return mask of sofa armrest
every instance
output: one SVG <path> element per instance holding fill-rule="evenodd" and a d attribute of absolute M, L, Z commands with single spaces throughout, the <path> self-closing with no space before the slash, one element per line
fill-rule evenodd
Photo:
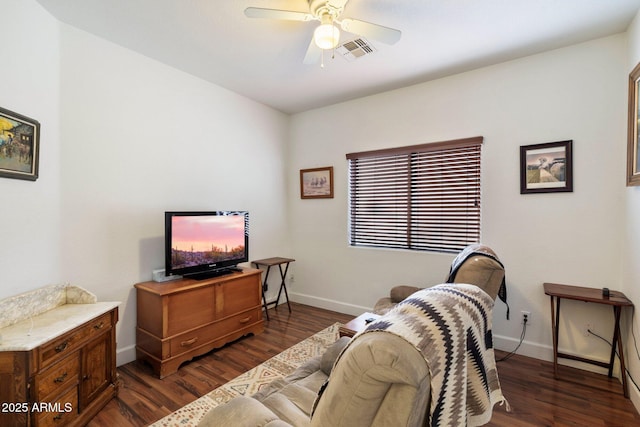
<path fill-rule="evenodd" d="M 319 395 L 316 407 L 311 419 L 311 427 L 341 427 L 364 426 L 379 427 L 397 425 L 412 427 L 423 426 L 428 412 L 430 397 L 430 378 L 429 369 L 424 358 L 414 346 L 402 338 L 384 331 L 371 331 L 355 336 L 335 365 L 324 392 Z"/>
<path fill-rule="evenodd" d="M 392 288 L 390 292 L 390 298 L 393 303 L 398 303 L 405 299 L 412 294 L 422 289 L 418 287 L 405 285 L 399 285 Z"/>

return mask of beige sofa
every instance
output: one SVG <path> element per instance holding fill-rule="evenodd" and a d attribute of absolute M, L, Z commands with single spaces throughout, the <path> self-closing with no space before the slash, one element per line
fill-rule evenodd
<path fill-rule="evenodd" d="M 274 381 L 270 386 L 251 397 L 238 397 L 209 411 L 201 421 L 200 426 L 220 427 L 237 426 L 329 426 L 334 427 L 423 426 L 428 424 L 432 380 L 429 367 L 423 355 L 409 340 L 383 330 L 375 330 L 356 335 L 352 340 L 345 338 L 338 340 L 323 356 L 312 359 L 286 378 Z M 485 280 L 477 286 L 495 300 L 500 286 L 495 280 Z M 395 310 L 380 319 L 393 318 Z M 323 385 L 330 376 L 329 384 L 324 390 Z"/>
<path fill-rule="evenodd" d="M 402 338 L 390 334 L 367 333 L 352 343 L 341 362 L 334 367 L 333 377 L 340 379 L 333 390 L 323 396 L 321 403 L 311 419 L 311 412 L 319 391 L 331 373 L 335 359 L 351 339 L 344 337 L 331 346 L 323 356 L 312 359 L 284 379 L 274 381 L 267 388 L 250 397 L 237 397 L 226 403 L 211 410 L 200 422 L 200 426 L 222 427 L 237 426 L 263 426 L 267 427 L 290 426 L 419 426 L 424 424 L 425 411 L 429 401 L 429 369 L 420 353 Z M 358 407 L 357 411 L 335 411 L 335 405 L 346 404 Z M 362 389 L 363 382 L 367 387 Z"/>

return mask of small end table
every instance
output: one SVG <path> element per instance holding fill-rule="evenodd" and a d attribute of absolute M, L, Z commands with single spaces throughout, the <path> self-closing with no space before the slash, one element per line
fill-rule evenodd
<path fill-rule="evenodd" d="M 290 262 L 296 261 L 295 259 L 280 257 L 274 257 L 252 261 L 252 263 L 259 269 L 261 265 L 267 267 L 262 289 L 262 295 L 263 303 L 267 320 L 269 320 L 268 309 L 268 304 L 274 304 L 276 309 L 283 289 L 284 291 L 289 311 L 291 313 L 291 309 L 289 301 L 288 294 L 285 282 L 286 275 L 289 267 Z M 265 292 L 268 286 L 267 282 L 270 270 L 271 267 L 277 265 L 279 269 L 281 278 L 281 283 L 276 301 L 271 303 L 267 304 L 265 296 Z M 285 264 L 285 268 L 283 272 L 282 265 Z"/>
<path fill-rule="evenodd" d="M 339 327 L 339 336 L 342 337 L 346 336 L 349 337 L 353 337 L 357 333 L 362 331 L 372 322 L 367 322 L 368 318 L 369 319 L 377 320 L 382 316 L 368 312 L 365 312 L 359 316 L 344 325 Z"/>
<path fill-rule="evenodd" d="M 620 330 L 620 321 L 621 309 L 626 306 L 630 307 L 634 304 L 621 292 L 611 290 L 608 296 L 603 295 L 602 289 L 575 286 L 549 283 L 543 283 L 545 294 L 550 296 L 551 306 L 551 315 L 554 357 L 554 377 L 558 379 L 558 364 L 557 359 L 560 357 L 608 368 L 608 377 L 611 378 L 613 370 L 617 345 L 619 354 L 622 380 L 623 392 L 625 397 L 629 399 L 629 394 L 627 382 L 624 356 Z M 602 362 L 564 353 L 558 352 L 558 341 L 560 310 L 560 302 L 562 298 L 567 299 L 609 305 L 613 307 L 615 321 L 610 359 L 609 363 Z M 557 301 L 554 310 L 554 299 Z"/>

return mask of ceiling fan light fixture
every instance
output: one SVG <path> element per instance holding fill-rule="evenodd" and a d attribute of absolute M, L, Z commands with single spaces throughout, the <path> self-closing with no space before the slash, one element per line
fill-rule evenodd
<path fill-rule="evenodd" d="M 317 46 L 321 49 L 331 49 L 335 48 L 338 44 L 340 39 L 340 32 L 338 28 L 333 24 L 333 19 L 328 15 L 324 15 L 322 18 L 322 24 L 317 27 L 314 32 L 314 40 Z"/>

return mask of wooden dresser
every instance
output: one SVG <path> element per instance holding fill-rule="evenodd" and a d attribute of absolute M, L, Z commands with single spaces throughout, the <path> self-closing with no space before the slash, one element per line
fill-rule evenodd
<path fill-rule="evenodd" d="M 83 426 L 117 393 L 115 352 L 116 348 L 115 327 L 118 317 L 118 303 L 95 303 L 91 304 L 66 304 L 25 320 L 17 324 L 0 329 L 2 340 L 0 347 L 0 426 Z"/>
<path fill-rule="evenodd" d="M 264 331 L 261 300 L 261 270 L 246 269 L 241 272 L 204 280 L 183 279 L 169 282 L 147 282 L 136 284 L 137 302 L 136 353 L 138 360 L 148 362 L 160 378 L 176 372 L 180 365 L 196 356 L 201 355 L 250 333 L 256 334 Z"/>

